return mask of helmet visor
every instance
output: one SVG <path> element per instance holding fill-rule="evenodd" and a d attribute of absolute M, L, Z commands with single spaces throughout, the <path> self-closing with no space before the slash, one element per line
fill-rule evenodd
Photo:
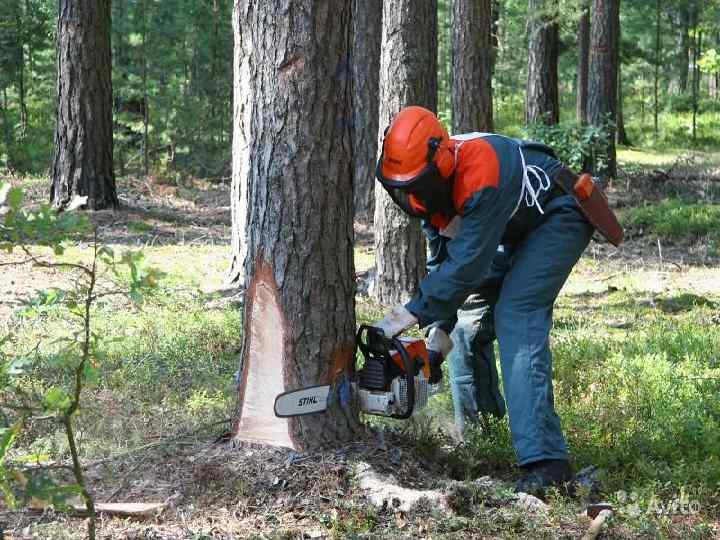
<path fill-rule="evenodd" d="M 446 213 L 444 181 L 434 163 L 430 163 L 424 170 L 413 179 L 404 181 L 387 179 L 383 176 L 379 163 L 376 173 L 376 177 L 395 203 L 399 206 L 408 214 L 414 217 L 429 219 L 433 213 Z"/>

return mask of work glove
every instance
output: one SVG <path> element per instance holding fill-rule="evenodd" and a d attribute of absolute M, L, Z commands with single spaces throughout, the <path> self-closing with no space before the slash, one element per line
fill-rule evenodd
<path fill-rule="evenodd" d="M 445 331 L 438 327 L 431 327 L 427 335 L 426 341 L 426 345 L 428 352 L 430 367 L 430 377 L 428 382 L 431 384 L 436 384 L 442 381 L 442 364 L 453 347 L 453 343 L 451 339 Z"/>
<path fill-rule="evenodd" d="M 386 338 L 392 338 L 414 325 L 418 323 L 418 319 L 402 305 L 397 305 L 381 320 L 371 325 L 375 328 L 382 330 Z"/>

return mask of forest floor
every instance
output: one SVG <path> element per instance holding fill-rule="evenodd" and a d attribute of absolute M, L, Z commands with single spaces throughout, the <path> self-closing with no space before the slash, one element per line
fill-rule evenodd
<path fill-rule="evenodd" d="M 505 419 L 471 430 L 461 444 L 452 439 L 451 401 L 447 390 L 415 422 L 372 421 L 367 435 L 353 445 L 330 452 L 305 455 L 223 441 L 234 402 L 234 373 L 238 364 L 241 295 L 225 285 L 230 251 L 229 187 L 196 181 L 180 186 L 163 185 L 151 179 L 123 178 L 119 183 L 122 211 L 93 213 L 102 240 L 118 248 L 142 249 L 149 264 L 166 272 L 159 296 L 140 310 L 120 301 L 97 307 L 96 332 L 123 340 L 110 343 L 100 383 L 87 391 L 78 422 L 81 453 L 92 492 L 98 502 L 161 502 L 165 509 L 144 519 L 100 516 L 100 539 L 298 538 L 579 538 L 588 529 L 587 498 L 552 494 L 543 502 L 517 498 L 509 488 L 517 474 Z M 720 255 L 720 154 L 658 153 L 624 150 L 622 173 L 609 192 L 627 229 L 627 242 L 618 250 L 593 241 L 558 299 L 553 337 L 556 400 L 577 469 L 593 464 L 601 468 L 602 498 L 613 503 L 617 514 L 604 531 L 604 538 L 720 538 L 720 531 Z M 21 314 L 36 291 L 71 284 L 71 274 L 23 266 L 4 268 L 0 292 L 0 336 L 12 331 L 15 349 L 50 355 L 52 341 L 68 329 L 63 312 L 49 308 L 29 317 Z M 7 538 L 83 538 L 84 519 L 48 508 L 13 511 L 0 507 L 0 523 Z M 33 426 L 18 442 L 11 459 L 42 469 L 68 457 L 62 431 L 46 422 Z M 389 498 L 387 505 L 374 506 L 357 470 L 367 464 L 379 475 L 406 488 L 442 494 L 441 500 L 422 499 L 408 509 Z M 361 279 L 372 266 L 372 247 L 366 228 L 360 227 L 355 266 Z M 46 198 L 46 178 L 20 181 L 31 203 Z M 358 318 L 371 321 L 382 309 L 359 294 Z M 64 260 L 86 259 L 88 246 L 83 244 L 68 248 Z M 61 468 L 46 469 L 55 481 L 70 481 Z"/>

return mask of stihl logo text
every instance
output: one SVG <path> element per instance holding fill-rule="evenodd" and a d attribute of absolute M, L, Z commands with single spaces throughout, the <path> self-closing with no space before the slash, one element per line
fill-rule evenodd
<path fill-rule="evenodd" d="M 309 397 L 304 397 L 299 399 L 298 404 L 299 408 L 307 405 L 316 404 L 318 403 L 318 398 L 315 396 L 307 396 Z"/>

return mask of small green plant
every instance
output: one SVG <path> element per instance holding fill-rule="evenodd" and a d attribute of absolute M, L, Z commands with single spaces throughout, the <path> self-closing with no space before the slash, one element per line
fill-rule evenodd
<path fill-rule="evenodd" d="M 94 330 L 93 308 L 100 299 L 115 295 L 125 295 L 135 302 L 141 302 L 146 294 L 156 287 L 160 273 L 143 265 L 143 253 L 128 251 L 117 257 L 112 249 L 98 242 L 97 232 L 84 217 L 71 212 L 58 214 L 45 204 L 35 211 L 23 208 L 23 190 L 4 184 L 0 186 L 0 207 L 4 207 L 0 227 L 0 248 L 10 254 L 10 260 L 0 266 L 30 265 L 73 273 L 73 286 L 66 289 L 57 288 L 41 291 L 23 312 L 23 316 L 32 317 L 50 309 L 63 309 L 68 319 L 74 321 L 72 331 L 50 344 L 53 353 L 42 355 L 37 352 L 49 344 L 38 343 L 33 352 L 24 353 L 15 349 L 12 334 L 0 338 L 0 408 L 11 411 L 12 425 L 0 429 L 0 490 L 7 505 L 13 508 L 25 503 L 37 507 L 52 506 L 63 510 L 67 505 L 67 497 L 77 493 L 83 498 L 88 518 L 88 537 L 94 540 L 96 527 L 94 502 L 80 463 L 74 420 L 82 405 L 84 388 L 95 383 L 99 377 L 99 369 L 107 356 L 103 335 Z M 75 484 L 67 486 L 58 485 L 41 468 L 39 472 L 11 463 L 8 457 L 14 443 L 26 427 L 46 420 L 59 424 L 65 433 Z M 71 262 L 61 259 L 67 244 L 71 241 L 90 237 L 91 255 L 87 261 Z M 55 373 L 55 384 L 45 387 L 38 383 L 37 373 Z M 82 204 L 85 198 L 78 197 L 72 208 Z"/>

